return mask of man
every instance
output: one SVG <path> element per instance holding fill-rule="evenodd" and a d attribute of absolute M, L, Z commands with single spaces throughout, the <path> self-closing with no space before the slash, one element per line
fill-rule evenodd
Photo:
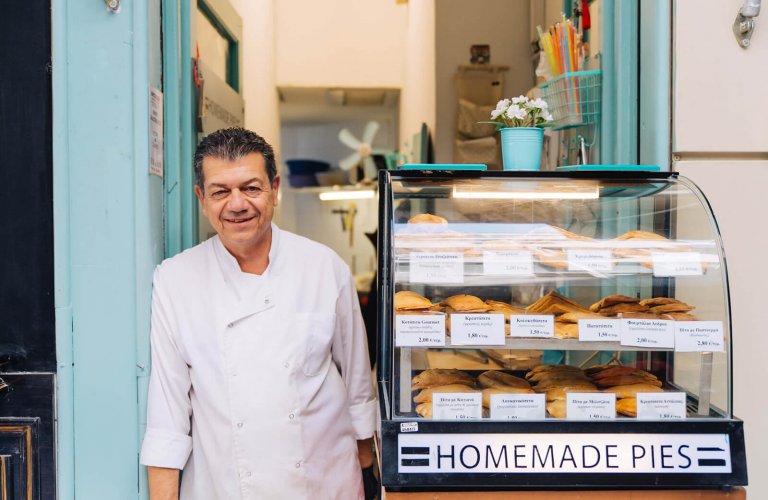
<path fill-rule="evenodd" d="M 329 248 L 277 228 L 271 221 L 278 202 L 279 181 L 272 149 L 260 136 L 238 127 L 215 132 L 201 141 L 195 156 L 196 193 L 203 211 L 218 235 L 162 263 L 155 272 L 152 305 L 152 365 L 148 401 L 148 421 L 140 461 L 148 467 L 151 500 L 178 498 L 179 470 L 183 469 L 181 499 L 362 499 L 361 465 L 370 477 L 372 458 L 370 440 L 375 424 L 375 406 L 365 337 L 355 290 L 348 267 Z"/>

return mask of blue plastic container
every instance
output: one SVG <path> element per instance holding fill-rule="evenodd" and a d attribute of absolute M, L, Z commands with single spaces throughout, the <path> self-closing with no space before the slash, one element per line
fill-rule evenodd
<path fill-rule="evenodd" d="M 286 160 L 289 172 L 289 182 L 292 187 L 309 187 L 319 185 L 314 174 L 318 172 L 327 172 L 330 168 L 330 164 L 324 161 L 304 159 Z"/>
<path fill-rule="evenodd" d="M 501 129 L 501 142 L 504 170 L 540 170 L 541 159 L 543 143 L 543 129 L 536 127 L 511 127 Z"/>

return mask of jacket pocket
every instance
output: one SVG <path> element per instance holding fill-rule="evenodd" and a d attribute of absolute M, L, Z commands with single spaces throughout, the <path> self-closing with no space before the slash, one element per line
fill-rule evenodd
<path fill-rule="evenodd" d="M 322 368 L 330 358 L 331 354 L 331 348 L 335 324 L 335 314 L 321 313 L 301 313 L 297 315 L 297 322 L 298 332 L 304 344 L 299 351 L 304 353 L 304 358 L 302 362 L 302 368 L 305 375 L 310 377 L 318 375 Z"/>

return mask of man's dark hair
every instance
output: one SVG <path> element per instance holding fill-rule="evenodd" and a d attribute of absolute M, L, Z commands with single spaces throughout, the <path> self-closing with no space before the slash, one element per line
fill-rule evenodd
<path fill-rule="evenodd" d="M 204 192 L 204 180 L 202 166 L 204 157 L 223 159 L 234 161 L 251 153 L 259 153 L 263 156 L 270 184 L 274 182 L 277 172 L 273 148 L 258 134 L 240 127 L 234 127 L 215 131 L 204 138 L 197 147 L 194 157 L 195 184 Z"/>

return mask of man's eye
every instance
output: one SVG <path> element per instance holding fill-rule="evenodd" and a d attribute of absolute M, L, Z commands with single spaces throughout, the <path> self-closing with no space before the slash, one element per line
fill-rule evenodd
<path fill-rule="evenodd" d="M 213 191 L 211 194 L 212 197 L 216 199 L 220 199 L 226 196 L 227 195 L 227 191 L 225 190 L 216 190 L 218 191 Z"/>
<path fill-rule="evenodd" d="M 247 186 L 242 189 L 242 190 L 246 195 L 251 196 L 257 196 L 261 194 L 262 193 L 262 189 L 258 187 L 254 186 Z"/>

